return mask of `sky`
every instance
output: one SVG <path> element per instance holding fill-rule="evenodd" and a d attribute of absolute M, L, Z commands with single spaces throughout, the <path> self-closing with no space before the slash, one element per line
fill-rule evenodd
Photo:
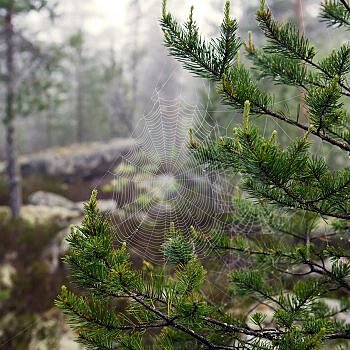
<path fill-rule="evenodd" d="M 23 19 L 23 24 L 28 25 L 38 36 L 40 40 L 60 42 L 81 28 L 86 32 L 90 44 L 95 47 L 113 47 L 118 50 L 127 47 L 133 29 L 134 11 L 131 7 L 132 0 L 59 0 L 57 9 L 58 17 L 55 24 L 51 24 L 43 19 L 43 15 L 33 13 Z M 219 25 L 221 21 L 225 0 L 168 0 L 168 10 L 180 20 L 187 19 L 191 5 L 194 5 L 194 16 L 199 25 L 202 33 L 211 36 L 209 23 Z M 158 20 L 160 16 L 162 0 L 139 0 L 143 16 L 141 20 L 140 31 L 140 41 L 145 39 L 150 30 L 159 30 Z M 239 19 L 242 15 L 241 4 L 253 3 L 257 4 L 259 0 L 231 0 L 231 15 Z M 301 0 L 305 9 L 316 0 Z M 213 4 L 217 9 L 213 11 Z"/>
<path fill-rule="evenodd" d="M 129 6 L 130 6 L 131 0 L 91 0 L 90 8 L 93 10 L 99 9 L 101 16 L 94 24 L 91 20 L 90 25 L 96 29 L 111 25 L 116 25 L 129 26 L 127 19 L 131 17 Z M 180 18 L 183 19 L 187 18 L 191 6 L 193 5 L 194 7 L 195 16 L 199 23 L 203 22 L 205 24 L 205 19 L 211 18 L 210 19 L 219 23 L 221 19 L 221 13 L 217 12 L 209 11 L 210 8 L 209 3 L 216 5 L 219 8 L 223 8 L 225 0 L 168 0 L 168 7 L 170 11 Z M 141 3 L 144 16 L 159 17 L 161 12 L 161 0 L 158 0 L 159 6 L 155 6 L 156 12 L 153 5 L 152 13 L 148 13 L 153 4 L 158 1 L 142 0 Z M 232 1 L 232 6 L 235 17 L 239 17 L 241 14 L 239 3 L 240 5 L 241 0 Z"/>
<path fill-rule="evenodd" d="M 87 20 L 87 25 L 91 30 L 98 31 L 102 31 L 106 28 L 111 27 L 128 27 L 130 24 L 129 20 L 132 18 L 129 7 L 131 2 L 130 0 L 92 0 L 88 6 L 91 12 L 99 15 L 93 19 L 91 18 Z M 204 21 L 206 18 L 214 16 L 213 20 L 220 20 L 220 17 L 208 12 L 209 8 L 209 1 L 201 0 L 168 0 L 168 8 L 177 16 L 183 19 L 187 17 L 191 6 L 193 5 L 195 9 L 195 15 L 199 22 Z M 159 10 L 157 14 L 152 5 L 155 1 L 143 0 L 141 3 L 142 11 L 145 17 L 150 16 L 155 18 L 159 16 L 161 11 L 161 0 L 159 0 L 159 7 L 155 6 L 155 9 Z M 219 6 L 224 4 L 224 0 L 215 0 L 211 2 Z M 239 1 L 235 0 L 236 8 L 238 7 Z"/>
<path fill-rule="evenodd" d="M 130 8 L 131 0 L 60 0 L 56 11 L 59 15 L 55 25 L 50 25 L 47 21 L 43 20 L 42 14 L 37 14 L 33 13 L 26 17 L 24 21 L 33 31 L 37 31 L 41 39 L 46 40 L 60 41 L 62 38 L 62 28 L 64 28 L 63 33 L 68 32 L 72 32 L 81 27 L 91 36 L 92 40 L 96 40 L 95 44 L 104 46 L 114 42 L 120 46 L 132 29 L 133 14 Z M 168 8 L 176 17 L 183 20 L 187 18 L 191 5 L 194 5 L 195 11 L 195 17 L 202 30 L 205 32 L 209 20 L 219 24 L 221 20 L 222 11 L 209 11 L 209 0 L 168 0 Z M 143 21 L 153 25 L 157 27 L 161 9 L 161 0 L 141 0 L 141 9 L 144 17 Z M 241 0 L 234 0 L 232 6 L 235 18 L 240 16 L 239 4 Z M 218 9 L 224 6 L 225 0 L 210 0 L 211 3 L 217 5 Z"/>

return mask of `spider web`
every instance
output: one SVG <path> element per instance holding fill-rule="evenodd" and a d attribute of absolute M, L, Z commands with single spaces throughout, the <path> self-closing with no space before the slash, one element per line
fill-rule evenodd
<path fill-rule="evenodd" d="M 196 138 L 203 141 L 218 134 L 217 127 L 207 122 L 207 117 L 199 107 L 188 103 L 180 97 L 173 99 L 165 99 L 156 91 L 153 97 L 153 105 L 150 112 L 141 119 L 134 133 L 134 137 L 137 141 L 134 147 L 123 157 L 122 162 L 112 173 L 113 198 L 117 206 L 119 205 L 123 212 L 118 217 L 112 216 L 112 221 L 115 226 L 117 241 L 126 241 L 141 258 L 154 262 L 162 261 L 162 253 L 161 248 L 169 229 L 171 223 L 185 235 L 190 235 L 191 227 L 206 233 L 222 230 L 227 226 L 226 215 L 232 211 L 231 197 L 222 175 L 211 171 L 207 171 L 206 167 L 199 163 L 191 156 L 188 146 L 188 136 L 190 127 L 196 129 Z M 196 247 L 198 255 L 204 256 L 211 250 L 210 245 L 204 243 Z"/>
<path fill-rule="evenodd" d="M 115 228 L 116 241 L 126 242 L 135 254 L 145 260 L 157 263 L 163 262 L 162 246 L 167 236 L 172 222 L 177 229 L 190 238 L 192 227 L 206 236 L 211 236 L 210 242 L 202 242 L 196 246 L 196 253 L 201 257 L 206 257 L 213 253 L 213 245 L 220 237 L 219 233 L 230 235 L 271 234 L 268 217 L 239 201 L 233 201 L 236 186 L 240 180 L 228 171 L 211 170 L 206 164 L 200 164 L 192 155 L 188 146 L 190 128 L 195 131 L 196 140 L 200 143 L 213 139 L 217 140 L 219 136 L 232 136 L 232 127 L 241 121 L 241 116 L 237 113 L 238 119 L 233 117 L 228 126 L 222 127 L 211 118 L 211 112 L 227 112 L 222 105 L 220 109 L 210 110 L 210 86 L 202 80 L 203 87 L 207 92 L 207 105 L 191 104 L 184 99 L 180 92 L 176 98 L 162 98 L 161 89 L 156 89 L 153 95 L 150 111 L 141 118 L 132 136 L 136 141 L 135 146 L 124 155 L 120 164 L 110 172 L 112 176 L 112 191 L 118 215 L 111 215 L 111 220 Z M 293 139 L 285 125 L 272 118 L 264 117 L 262 134 L 268 138 L 272 128 L 276 129 L 281 137 L 289 141 Z M 224 272 L 240 263 L 238 257 L 233 252 L 218 256 Z M 301 94 L 297 93 L 275 102 L 277 107 L 292 101 L 298 102 Z M 316 142 L 314 147 L 320 155 L 326 153 L 322 142 Z"/>
<path fill-rule="evenodd" d="M 195 130 L 195 137 L 199 143 L 206 142 L 210 139 L 217 139 L 220 135 L 231 134 L 232 126 L 230 121 L 229 127 L 221 128 L 210 116 L 210 87 L 206 86 L 208 102 L 205 106 L 200 104 L 194 105 L 183 99 L 181 93 L 176 98 L 170 99 L 164 98 L 158 89 L 153 93 L 151 110 L 141 118 L 133 134 L 136 142 L 129 152 L 123 156 L 120 164 L 111 172 L 113 197 L 118 215 L 111 215 L 111 221 L 115 228 L 116 241 L 126 242 L 135 254 L 144 260 L 159 263 L 163 261 L 162 246 L 169 232 L 170 225 L 174 222 L 175 228 L 190 239 L 192 227 L 204 236 L 211 237 L 208 241 L 201 241 L 195 248 L 198 256 L 205 257 L 213 253 L 213 249 L 221 234 L 240 235 L 263 230 L 268 225 L 262 225 L 266 218 L 260 215 L 233 201 L 234 192 L 239 179 L 229 171 L 211 170 L 208 164 L 201 164 L 192 155 L 188 146 L 190 129 Z M 237 259 L 225 257 L 222 264 L 231 266 Z"/>

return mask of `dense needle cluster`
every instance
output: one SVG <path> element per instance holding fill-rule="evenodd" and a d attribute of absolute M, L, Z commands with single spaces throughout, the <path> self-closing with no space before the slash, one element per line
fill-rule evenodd
<path fill-rule="evenodd" d="M 235 220 L 248 211 L 257 218 L 265 218 L 254 235 L 230 235 L 215 232 L 215 241 L 210 232 L 200 232 L 192 227 L 192 239 L 184 239 L 173 225 L 163 247 L 166 263 L 161 269 L 146 263 L 143 269 L 134 269 L 125 244 L 120 247 L 115 245 L 115 233 L 98 211 L 95 192 L 86 207 L 86 216 L 82 225 L 74 230 L 69 238 L 71 250 L 66 257 L 73 280 L 85 293 L 80 297 L 63 287 L 56 304 L 66 313 L 81 342 L 91 349 L 262 349 L 270 350 L 349 349 L 350 335 L 349 313 L 350 309 L 350 245 L 347 240 L 350 230 L 350 169 L 348 162 L 350 147 L 350 114 L 346 108 L 349 101 L 350 43 L 344 43 L 323 58 L 317 58 L 317 51 L 306 36 L 290 23 L 279 23 L 262 0 L 256 19 L 267 40 L 264 47 L 256 48 L 250 35 L 243 47 L 260 77 L 268 77 L 277 84 L 289 85 L 303 91 L 306 115 L 302 118 L 281 112 L 274 104 L 274 96 L 261 88 L 248 66 L 239 61 L 238 53 L 243 44 L 237 34 L 238 24 L 230 15 L 230 2 L 226 3 L 219 37 L 207 42 L 200 34 L 191 10 L 188 20 L 182 27 L 168 11 L 164 0 L 161 25 L 169 52 L 195 75 L 215 82 L 226 104 L 244 112 L 243 125 L 234 129 L 232 135 L 204 143 L 198 142 L 191 131 L 189 146 L 197 160 L 218 169 L 227 169 L 241 176 L 240 189 L 233 200 L 233 206 L 238 208 Z M 196 254 L 196 244 L 203 240 L 212 245 L 214 252 L 237 254 L 246 264 L 227 272 L 227 283 L 232 302 L 220 303 L 207 295 L 206 261 L 201 261 Z M 265 138 L 253 120 L 261 114 L 290 125 L 301 134 L 287 145 L 280 145 L 276 132 Z M 329 0 L 322 3 L 321 19 L 331 26 L 350 28 L 350 6 L 347 0 Z M 331 150 L 344 159 L 342 168 L 332 169 L 325 158 L 312 152 L 311 145 L 321 140 Z M 257 311 L 259 305 L 265 305 L 266 312 Z"/>

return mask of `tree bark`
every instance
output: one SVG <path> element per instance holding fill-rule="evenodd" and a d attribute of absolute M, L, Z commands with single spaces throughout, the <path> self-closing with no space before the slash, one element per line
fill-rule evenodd
<path fill-rule="evenodd" d="M 20 177 L 17 165 L 14 143 L 14 131 L 15 133 L 14 122 L 15 115 L 14 106 L 14 100 L 15 96 L 14 89 L 14 53 L 13 30 L 13 1 L 9 6 L 6 14 L 5 21 L 6 51 L 6 67 L 7 71 L 6 88 L 6 114 L 4 120 L 6 136 L 6 147 L 7 169 L 10 203 L 11 214 L 13 218 L 19 216 L 22 203 L 22 199 L 20 181 Z"/>
<path fill-rule="evenodd" d="M 82 141 L 83 143 L 84 133 L 84 129 L 83 131 L 84 125 L 83 104 L 82 78 L 82 49 L 80 46 L 78 49 L 77 77 L 77 87 L 76 96 L 77 100 L 76 102 L 77 134 L 77 142 L 81 143 Z"/>
<path fill-rule="evenodd" d="M 46 142 L 46 146 L 51 148 L 52 144 L 52 103 L 51 98 L 49 94 L 47 94 L 46 96 L 46 100 L 47 98 L 49 108 L 48 109 L 46 112 L 45 124 Z"/>
<path fill-rule="evenodd" d="M 138 109 L 137 111 L 138 105 L 138 65 L 140 60 L 139 43 L 140 25 L 140 21 L 142 17 L 141 9 L 139 0 L 134 0 L 132 3 L 132 7 L 134 7 L 133 11 L 136 15 L 133 26 L 133 50 L 131 60 L 132 81 L 131 83 L 132 103 L 131 110 L 132 108 L 131 119 L 127 128 L 132 131 L 130 124 L 132 129 L 133 121 L 136 120 Z"/>

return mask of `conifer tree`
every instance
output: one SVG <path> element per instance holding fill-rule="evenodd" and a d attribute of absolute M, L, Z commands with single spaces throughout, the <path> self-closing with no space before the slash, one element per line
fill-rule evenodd
<path fill-rule="evenodd" d="M 0 22 L 2 27 L 1 32 L 4 38 L 5 46 L 5 72 L 3 82 L 5 93 L 5 102 L 4 100 L 5 110 L 2 120 L 5 127 L 6 149 L 6 160 L 11 214 L 13 218 L 19 216 L 22 203 L 22 197 L 20 181 L 20 173 L 18 167 L 15 149 L 15 142 L 14 137 L 15 127 L 14 122 L 18 112 L 16 103 L 19 95 L 18 82 L 18 73 L 16 70 L 16 57 L 19 50 L 27 50 L 33 57 L 37 56 L 39 51 L 32 42 L 25 38 L 21 31 L 16 29 L 14 24 L 16 16 L 33 11 L 40 11 L 44 8 L 47 8 L 53 16 L 52 10 L 47 6 L 47 0 L 0 0 Z"/>
<path fill-rule="evenodd" d="M 235 128 L 231 136 L 201 144 L 190 132 L 189 146 L 199 162 L 210 163 L 213 168 L 228 169 L 242 177 L 241 189 L 233 200 L 242 213 L 248 211 L 257 218 L 266 218 L 260 224 L 260 234 L 229 237 L 223 234 L 219 240 L 192 228 L 192 238 L 185 237 L 173 225 L 163 248 L 167 264 L 160 270 L 150 266 L 142 271 L 133 267 L 126 245 L 115 246 L 113 230 L 98 212 L 95 191 L 86 207 L 86 216 L 82 226 L 74 229 L 69 239 L 71 250 L 65 259 L 71 270 L 73 281 L 86 292 L 84 296 L 77 296 L 64 286 L 56 304 L 65 311 L 81 342 L 91 349 L 260 349 L 268 350 L 349 349 L 350 327 L 348 318 L 341 317 L 350 309 L 350 249 L 347 238 L 350 232 L 350 169 L 348 165 L 350 148 L 350 115 L 345 106 L 350 94 L 348 80 L 350 69 L 350 46 L 348 42 L 342 44 L 326 57 L 318 58 L 316 49 L 295 25 L 279 23 L 263 0 L 256 16 L 259 26 L 268 40 L 264 47 L 256 48 L 250 35 L 244 47 L 255 69 L 278 84 L 285 84 L 304 91 L 307 116 L 303 120 L 279 111 L 271 94 L 260 89 L 250 72 L 250 68 L 239 61 L 238 52 L 243 45 L 237 34 L 238 24 L 230 15 L 230 2 L 226 3 L 220 36 L 210 41 L 204 39 L 200 34 L 191 9 L 188 21 L 182 27 L 168 11 L 164 1 L 161 25 L 169 52 L 195 75 L 215 82 L 226 104 L 243 112 L 243 126 Z M 206 276 L 205 263 L 196 254 L 196 244 L 204 240 L 212 245 L 214 251 L 221 252 L 229 251 L 242 256 L 247 263 L 241 268 L 228 271 L 227 276 L 232 303 L 218 304 L 207 296 L 205 290 Z M 266 139 L 255 125 L 253 116 L 265 115 L 290 125 L 302 132 L 302 136 L 292 140 L 288 146 L 280 146 L 276 132 Z M 350 6 L 347 0 L 328 0 L 322 3 L 321 19 L 330 26 L 350 29 Z M 331 169 L 323 157 L 312 152 L 311 145 L 320 141 L 337 150 L 339 155 L 345 157 L 342 169 Z M 262 304 L 272 311 L 272 319 L 267 321 L 267 315 L 255 308 Z M 247 310 L 239 315 L 231 310 L 239 310 L 247 304 Z M 124 299 L 124 309 L 116 302 Z M 271 235 L 263 234 L 266 227 Z"/>

